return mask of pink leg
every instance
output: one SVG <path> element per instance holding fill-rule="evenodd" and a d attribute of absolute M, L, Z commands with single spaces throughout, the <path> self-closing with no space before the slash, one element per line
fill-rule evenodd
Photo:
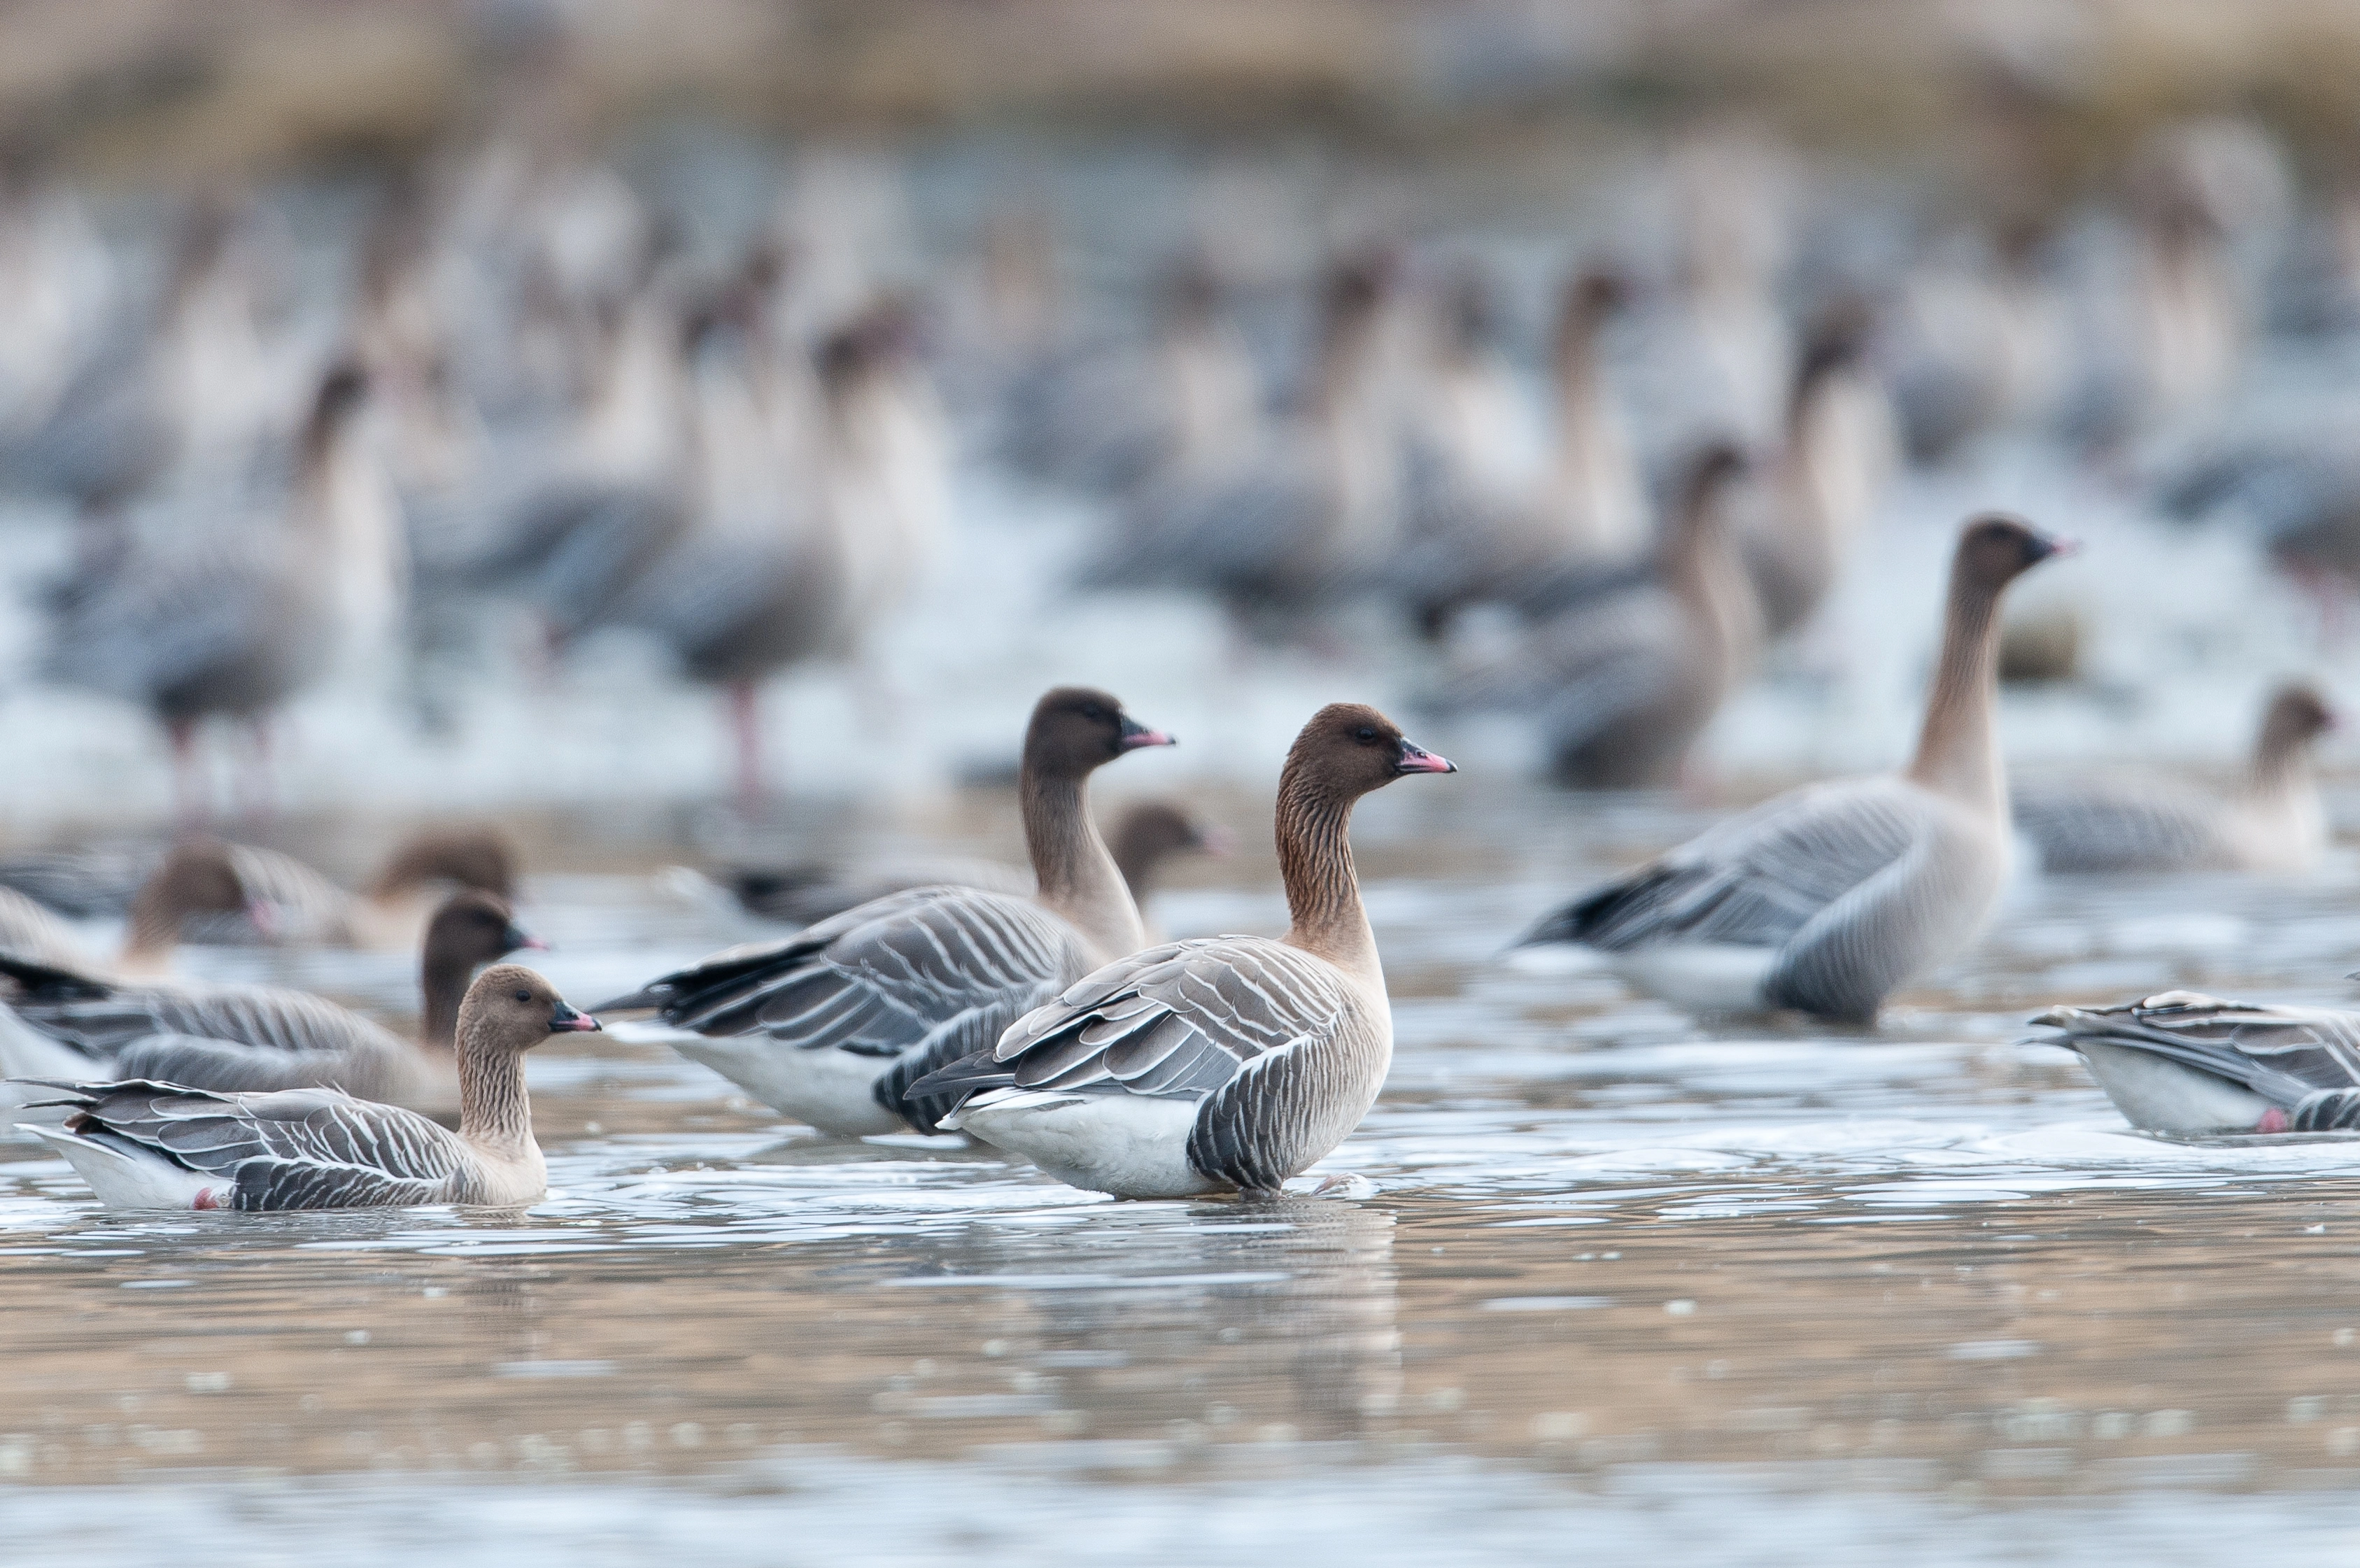
<path fill-rule="evenodd" d="M 195 720 L 182 718 L 165 720 L 173 761 L 175 815 L 183 830 L 202 827 L 210 816 L 194 749 Z"/>
<path fill-rule="evenodd" d="M 737 796 L 740 808 L 749 817 L 759 810 L 763 798 L 759 692 L 752 681 L 734 681 L 727 688 L 737 751 Z"/>

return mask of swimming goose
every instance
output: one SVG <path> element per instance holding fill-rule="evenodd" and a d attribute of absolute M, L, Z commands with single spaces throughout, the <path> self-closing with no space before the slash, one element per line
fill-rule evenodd
<path fill-rule="evenodd" d="M 491 828 L 453 828 L 421 830 L 399 843 L 363 893 L 350 893 L 302 861 L 277 850 L 234 842 L 224 847 L 245 894 L 249 919 L 241 923 L 217 923 L 189 933 L 191 940 L 403 950 L 417 947 L 442 900 L 454 889 L 476 889 L 505 902 L 515 898 L 515 854 L 506 836 Z"/>
<path fill-rule="evenodd" d="M 242 517 L 152 548 L 133 546 L 93 562 L 59 593 L 49 669 L 68 683 L 144 702 L 165 726 L 171 740 L 183 817 L 202 815 L 192 747 L 197 723 L 214 715 L 243 720 L 261 732 L 276 707 L 390 634 L 403 596 L 406 570 L 399 540 L 390 532 L 390 502 L 355 429 L 366 386 L 358 370 L 342 366 L 322 378 L 301 444 L 293 485 L 278 524 Z"/>
<path fill-rule="evenodd" d="M 597 1019 L 572 1009 L 542 977 L 518 965 L 488 969 L 468 991 L 458 1018 L 459 1124 L 455 1133 L 410 1111 L 322 1087 L 225 1094 L 148 1078 L 97 1083 L 51 1082 L 65 1097 L 36 1105 L 71 1107 L 64 1127 L 23 1126 L 58 1149 L 107 1206 L 126 1208 L 263 1211 L 427 1205 L 515 1206 L 534 1202 L 546 1192 L 546 1166 L 532 1132 L 521 1054 L 554 1034 L 598 1030 Z"/>
<path fill-rule="evenodd" d="M 268 917 L 241 885 L 225 847 L 213 840 L 190 840 L 175 846 L 147 876 L 130 900 L 122 947 L 113 971 L 126 977 L 160 975 L 168 970 L 187 922 L 206 917 Z M 0 955 L 62 970 L 90 971 L 96 967 L 75 934 L 49 908 L 12 888 L 0 888 Z"/>
<path fill-rule="evenodd" d="M 2044 870 L 2052 872 L 2172 872 L 2227 871 L 2293 875 L 2313 870 L 2326 849 L 2327 828 L 2311 756 L 2317 738 L 2334 725 L 2334 715 L 2312 687 L 2293 682 L 2275 693 L 2260 726 L 2247 778 L 2235 795 L 2225 797 L 2159 779 L 2026 786 L 2016 791 L 2015 819 L 2018 831 L 2038 849 Z"/>
<path fill-rule="evenodd" d="M 451 1055 L 460 1003 L 476 969 L 519 948 L 543 946 L 516 927 L 506 904 L 487 894 L 466 892 L 452 896 L 430 925 L 421 956 L 420 1035 L 410 1041 L 364 1016 L 306 992 L 273 987 L 115 982 L 61 966 L 41 966 L 0 954 L 0 970 L 20 991 L 8 1001 L 18 1028 L 0 1036 L 0 1065 L 8 1076 L 88 1077 L 94 1064 L 123 1076 L 152 1077 L 194 1087 L 236 1091 L 329 1084 L 365 1098 L 442 1113 L 456 1103 L 459 1084 Z"/>
<path fill-rule="evenodd" d="M 1994 905 L 2008 868 L 2006 786 L 1994 727 L 1997 602 L 2010 580 L 2067 546 L 2013 518 L 1993 515 L 1971 521 L 1962 532 L 1950 571 L 1941 654 L 1913 761 L 1900 774 L 1815 784 L 1777 796 L 1551 914 L 1518 944 L 1574 943 L 1599 950 L 1632 983 L 1682 1005 L 1711 1009 L 1792 1008 L 1844 1022 L 1872 1020 L 1886 993 L 1971 941 Z"/>
<path fill-rule="evenodd" d="M 728 887 L 748 912 L 772 920 L 807 926 L 873 900 L 921 887 L 955 884 L 1022 897 L 1029 895 L 1037 884 L 1032 871 L 992 861 L 945 859 L 898 864 L 885 863 L 855 872 L 816 865 L 738 870 L 727 876 Z M 1188 852 L 1223 853 L 1224 835 L 1174 803 L 1145 800 L 1124 809 L 1109 839 L 1110 851 L 1136 907 L 1144 913 L 1156 873 L 1171 857 Z"/>
<path fill-rule="evenodd" d="M 2060 1034 L 2043 1038 L 2078 1051 L 2093 1077 L 2130 1124 L 2140 1130 L 2185 1136 L 2222 1134 L 2309 1132 L 2360 1129 L 2360 1014 L 2323 1009 L 2252 1005 L 2188 992 L 2171 992 L 2100 1010 L 2058 1006 L 2031 1020 Z"/>
<path fill-rule="evenodd" d="M 1711 444 L 1692 459 L 1655 580 L 1560 612 L 1531 631 L 1504 658 L 1449 684 L 1446 699 L 1455 706 L 1514 708 L 1530 714 L 1545 740 L 1556 778 L 1569 786 L 1593 788 L 1661 787 L 1676 782 L 1694 741 L 1756 659 L 1760 645 L 1759 611 L 1732 537 L 1731 499 L 1744 462 L 1732 446 Z"/>
<path fill-rule="evenodd" d="M 945 1095 L 956 1108 L 945 1123 L 1032 1161 L 1067 1184 L 1123 1197 L 1175 1198 L 1224 1188 L 1267 1194 L 1328 1154 L 1355 1128 L 1382 1086 L 1392 1057 L 1392 1022 L 1380 957 L 1361 903 L 1347 828 L 1356 799 L 1408 774 L 1456 772 L 1451 762 L 1413 745 L 1385 716 L 1361 704 L 1333 704 L 1315 715 L 1291 748 L 1279 786 L 1275 832 L 1292 923 L 1284 938 L 1228 936 L 1161 945 L 1098 970 L 1016 1022 L 996 1043 L 912 1086 L 912 1096 Z"/>
<path fill-rule="evenodd" d="M 710 1066 L 764 1102 L 825 1133 L 852 1136 L 934 1125 L 930 1107 L 904 1101 L 903 1091 L 916 1078 L 988 1044 L 1017 1018 L 1092 969 L 1145 946 L 1140 917 L 1087 808 L 1087 777 L 1099 767 L 1139 748 L 1173 744 L 1171 738 L 1137 723 L 1104 691 L 1060 686 L 1039 700 L 1027 730 L 1019 789 L 1036 893 L 1028 898 L 952 886 L 922 887 L 860 905 L 781 942 L 735 948 L 658 980 L 599 1010 L 654 1009 L 662 1022 L 702 1037 L 674 1042 L 682 1054 Z"/>

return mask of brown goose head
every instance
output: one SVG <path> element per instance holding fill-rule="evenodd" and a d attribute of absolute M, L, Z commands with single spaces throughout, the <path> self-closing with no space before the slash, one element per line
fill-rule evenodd
<path fill-rule="evenodd" d="M 1385 786 L 1400 777 L 1416 773 L 1456 773 L 1456 764 L 1415 744 L 1382 711 L 1364 704 L 1339 703 L 1322 707 L 1302 729 L 1290 751 L 1285 771 L 1317 794 L 1330 800 L 1349 801 Z"/>
<path fill-rule="evenodd" d="M 2313 686 L 2304 682 L 2288 682 L 2276 690 L 2266 712 L 2256 747 L 2257 759 L 2267 765 L 2291 758 L 2321 736 L 2337 727 L 2337 714 Z"/>
<path fill-rule="evenodd" d="M 403 841 L 388 860 L 369 890 L 374 897 L 395 896 L 438 882 L 490 894 L 502 900 L 514 899 L 517 876 L 515 850 L 506 836 L 491 828 L 456 828 L 424 831 Z"/>
<path fill-rule="evenodd" d="M 1136 901 L 1143 899 L 1163 862 L 1183 853 L 1226 854 L 1229 848 L 1228 836 L 1218 828 L 1202 821 L 1173 802 L 1154 800 L 1137 803 L 1123 814 L 1112 836 L 1110 849 L 1118 867 Z"/>
<path fill-rule="evenodd" d="M 227 844 L 213 839 L 191 839 L 177 843 L 135 894 L 130 909 L 130 940 L 136 948 L 168 946 L 179 938 L 183 920 L 193 916 L 244 916 L 267 938 L 276 923 L 268 905 L 248 895 Z"/>
<path fill-rule="evenodd" d="M 468 989 L 459 1014 L 458 1036 L 464 1048 L 482 1056 L 513 1056 L 535 1047 L 552 1035 L 601 1029 L 598 1020 L 570 1006 L 544 977 L 520 965 L 500 964 L 485 970 Z"/>
<path fill-rule="evenodd" d="M 2049 534 L 2011 515 L 1994 513 L 1972 519 L 1962 530 L 1953 561 L 1951 578 L 1954 592 L 1966 589 L 1994 597 L 2017 576 L 2052 556 L 2070 554 L 2079 547 L 2070 541 Z"/>
<path fill-rule="evenodd" d="M 1024 774 L 1076 781 L 1127 752 L 1140 749 L 1177 743 L 1168 734 L 1144 727 L 1124 712 L 1119 700 L 1104 691 L 1078 686 L 1053 688 L 1036 703 L 1026 734 L 1022 763 Z"/>
<path fill-rule="evenodd" d="M 439 964 L 464 967 L 467 971 L 519 949 L 545 949 L 547 945 L 518 926 L 507 903 L 494 894 L 468 889 L 453 895 L 441 905 L 427 927 L 422 950 L 430 970 Z"/>

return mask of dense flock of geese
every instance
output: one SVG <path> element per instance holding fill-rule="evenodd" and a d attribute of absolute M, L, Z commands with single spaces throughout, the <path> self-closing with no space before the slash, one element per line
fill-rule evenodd
<path fill-rule="evenodd" d="M 1111 522 L 1074 569 L 1076 588 L 1198 592 L 1226 605 L 1240 633 L 1339 652 L 1355 606 L 1381 603 L 1434 649 L 1434 704 L 1524 715 L 1566 784 L 1638 789 L 1679 782 L 1704 727 L 1775 648 L 1807 637 L 1896 469 L 2007 429 L 2057 432 L 2110 464 L 2218 404 L 2246 340 L 2238 258 L 2268 212 L 2274 153 L 2245 126 L 2202 125 L 2158 136 L 2129 185 L 2117 292 L 2135 308 L 2093 345 L 2023 233 L 1792 314 L 1759 148 L 1699 143 L 1672 165 L 1678 254 L 1663 280 L 1585 262 L 1558 293 L 1543 420 L 1509 360 L 1493 291 L 1471 270 L 1437 279 L 1395 250 L 1353 250 L 1321 273 L 1302 372 L 1283 399 L 1210 249 L 1171 269 L 1149 324 L 1063 322 L 1032 248 L 995 242 L 965 311 L 939 311 L 832 261 L 814 230 L 765 231 L 724 262 L 695 254 L 606 169 L 502 143 L 399 184 L 369 225 L 348 314 L 324 340 L 269 328 L 270 228 L 257 208 L 210 200 L 189 212 L 144 310 L 93 280 L 119 273 L 65 188 L 21 181 L 0 204 L 0 482 L 68 502 L 79 531 L 71 569 L 44 588 L 50 674 L 146 705 L 184 760 L 208 719 L 253 729 L 305 686 L 490 657 L 484 629 L 521 609 L 541 661 L 616 628 L 651 637 L 731 700 L 742 792 L 760 792 L 757 689 L 791 664 L 863 658 L 948 527 L 954 456 L 978 444 L 1041 481 L 1098 497 Z M 0 864 L 0 1063 L 34 1132 L 114 1205 L 243 1210 L 536 1201 L 547 1185 L 524 1088 L 523 1052 L 615 1012 L 650 1014 L 680 1053 L 824 1135 L 964 1135 L 1077 1187 L 1133 1198 L 1274 1192 L 1340 1145 L 1378 1096 L 1392 1059 L 1391 1010 L 1348 839 L 1355 802 L 1406 775 L 1456 772 L 1373 707 L 1338 702 L 1312 715 L 1284 760 L 1274 830 L 1291 924 L 1284 936 L 1156 940 L 1142 910 L 1161 862 L 1216 844 L 1184 807 L 1142 805 L 1103 836 L 1087 805 L 1090 776 L 1134 750 L 1174 743 L 1103 691 L 1065 685 L 1042 696 L 1023 736 L 1018 793 L 1030 869 L 979 864 L 752 871 L 734 891 L 794 935 L 726 951 L 585 1013 L 519 964 L 516 858 L 497 834 L 443 831 L 409 844 L 358 894 L 284 856 L 194 833 L 150 851 L 59 851 Z M 1897 773 L 1793 789 L 1561 905 L 1519 943 L 1584 948 L 1635 987 L 1699 1012 L 1791 1011 L 1850 1025 L 1976 940 L 2021 853 L 2053 872 L 2305 872 L 2327 840 L 2311 752 L 2334 716 L 2316 690 L 2290 683 L 2269 701 L 2247 777 L 2228 795 L 2151 777 L 2010 785 L 1994 713 L 2007 587 L 2070 543 L 1996 512 L 1959 531 L 1917 745 Z M 2185 1135 L 2360 1127 L 2360 1017 L 2174 994 L 2042 1014 L 2136 1128 Z M 2360 482 L 2315 453 L 2214 448 L 2168 476 L 2169 507 L 2247 515 L 2277 557 L 2316 579 L 2360 560 Z M 414 1037 L 300 991 L 174 980 L 173 948 L 187 939 L 416 948 L 421 959 Z M 1706 411 L 1651 477 L 1606 345 L 1638 313 Z M 121 951 L 92 955 L 62 916 L 122 915 Z"/>

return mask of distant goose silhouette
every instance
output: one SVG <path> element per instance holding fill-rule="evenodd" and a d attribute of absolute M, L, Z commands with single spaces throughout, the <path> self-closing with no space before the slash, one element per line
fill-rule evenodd
<path fill-rule="evenodd" d="M 1573 943 L 1597 949 L 1632 983 L 1686 1006 L 1718 1009 L 1791 1008 L 1842 1021 L 1870 1021 L 1888 992 L 1963 947 L 1979 931 L 1997 897 L 2008 866 L 2006 784 L 1994 725 L 1997 604 L 2009 581 L 2064 547 L 2013 518 L 1991 515 L 1967 523 L 1952 560 L 1939 662 L 1913 761 L 1898 774 L 1815 784 L 1780 795 L 1713 828 L 1635 872 L 1588 894 L 1543 920 L 1520 944 Z"/>
<path fill-rule="evenodd" d="M 710 1066 L 765 1102 L 825 1132 L 853 1136 L 934 1125 L 935 1106 L 904 1097 L 912 1080 L 995 1039 L 1009 1024 L 1095 967 L 1145 945 L 1140 917 L 1087 808 L 1087 777 L 1129 751 L 1173 741 L 1131 718 L 1110 695 L 1085 687 L 1058 687 L 1039 700 L 1027 729 L 1020 786 L 1026 841 L 1038 885 L 1030 898 L 961 887 L 927 886 L 861 905 L 784 941 L 735 948 L 655 981 L 600 1011 L 654 1009 L 663 1022 L 702 1037 L 674 1042 L 682 1054 Z"/>
<path fill-rule="evenodd" d="M 164 724 L 171 740 L 183 817 L 202 815 L 192 747 L 198 723 L 214 716 L 243 721 L 261 736 L 277 707 L 389 635 L 406 593 L 406 562 L 381 475 L 354 432 L 365 389 L 361 373 L 345 366 L 322 381 L 281 518 L 275 522 L 242 517 L 164 546 L 128 545 L 121 554 L 89 563 L 59 594 L 48 668 L 63 681 L 141 702 Z"/>
<path fill-rule="evenodd" d="M 247 1093 L 217 1093 L 146 1078 L 103 1083 L 49 1083 L 60 1096 L 43 1104 L 68 1108 L 64 1127 L 25 1126 L 60 1153 L 110 1208 L 255 1211 L 428 1205 L 514 1206 L 536 1201 L 546 1191 L 546 1165 L 532 1133 L 521 1055 L 552 1035 L 599 1028 L 598 1020 L 569 1007 L 543 978 L 517 965 L 487 970 L 468 991 L 458 1019 L 459 1125 L 455 1134 L 410 1111 L 320 1087 Z"/>
<path fill-rule="evenodd" d="M 1510 709 L 1529 715 L 1548 751 L 1554 775 L 1567 785 L 1594 788 L 1660 787 L 1675 782 L 1697 738 L 1759 655 L 1761 638 L 1758 605 L 1738 554 L 1730 502 L 1744 465 L 1733 447 L 1715 444 L 1692 458 L 1654 579 L 1639 578 L 1626 590 L 1565 609 L 1530 631 L 1502 658 L 1449 682 L 1442 702 L 1448 707 Z"/>
<path fill-rule="evenodd" d="M 1292 923 L 1285 938 L 1221 937 L 1160 945 L 1095 970 L 1019 1020 L 994 1044 L 912 1085 L 912 1098 L 945 1097 L 955 1109 L 945 1120 L 1077 1187 L 1135 1198 L 1172 1198 L 1227 1188 L 1268 1194 L 1328 1153 L 1356 1127 L 1382 1086 L 1392 1057 L 1392 1022 L 1382 964 L 1361 902 L 1347 830 L 1355 801 L 1406 774 L 1455 772 L 1451 763 L 1410 743 L 1385 716 L 1361 704 L 1334 704 L 1317 712 L 1295 740 L 1280 782 L 1275 832 Z"/>
<path fill-rule="evenodd" d="M 2327 847 L 2327 825 L 2311 755 L 2317 738 L 2333 726 L 2335 717 L 2314 689 L 2299 682 L 2280 687 L 2267 708 L 2244 786 L 2226 798 L 2168 780 L 2148 779 L 2023 784 L 2015 789 L 2015 819 L 2019 832 L 2038 850 L 2044 869 L 2052 872 L 2185 872 L 2209 870 L 2294 874 L 2314 869 Z"/>

